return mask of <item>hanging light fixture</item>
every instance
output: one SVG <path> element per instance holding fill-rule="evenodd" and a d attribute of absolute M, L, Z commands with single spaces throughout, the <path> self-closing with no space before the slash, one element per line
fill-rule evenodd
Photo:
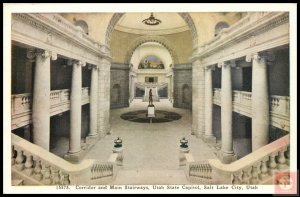
<path fill-rule="evenodd" d="M 157 25 L 161 23 L 161 20 L 158 19 L 153 16 L 153 13 L 151 13 L 149 18 L 143 20 L 142 22 L 147 25 Z"/>

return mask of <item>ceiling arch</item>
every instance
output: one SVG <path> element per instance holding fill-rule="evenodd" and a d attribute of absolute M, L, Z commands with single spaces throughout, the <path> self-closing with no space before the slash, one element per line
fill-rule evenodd
<path fill-rule="evenodd" d="M 196 28 L 194 24 L 193 20 L 189 14 L 190 13 L 177 13 L 181 16 L 188 26 L 192 36 L 193 47 L 194 49 L 197 45 L 198 41 L 198 37 Z M 108 25 L 105 35 L 105 44 L 108 46 L 110 46 L 110 42 L 112 34 L 112 32 L 114 28 L 120 19 L 125 13 L 114 13 Z"/>
<path fill-rule="evenodd" d="M 179 63 L 177 54 L 176 53 L 173 49 L 174 48 L 171 43 L 165 37 L 159 36 L 143 36 L 139 37 L 135 40 L 132 43 L 128 48 L 127 53 L 125 57 L 125 63 L 129 64 L 132 56 L 135 50 L 140 46 L 145 43 L 152 42 L 158 43 L 165 47 L 169 52 L 173 60 L 174 64 L 178 64 Z"/>

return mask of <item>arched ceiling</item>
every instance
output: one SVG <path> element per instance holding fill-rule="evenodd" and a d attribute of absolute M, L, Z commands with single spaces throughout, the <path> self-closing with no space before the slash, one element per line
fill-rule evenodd
<path fill-rule="evenodd" d="M 190 29 L 182 17 L 176 13 L 163 13 L 159 12 L 157 13 L 153 13 L 153 16 L 158 19 L 161 20 L 161 23 L 157 25 L 147 25 L 143 23 L 142 22 L 142 21 L 150 16 L 150 13 L 127 13 L 122 16 L 119 20 L 115 27 L 115 29 L 121 31 L 129 33 L 139 34 L 150 35 L 160 35 L 176 33 L 186 31 Z"/>

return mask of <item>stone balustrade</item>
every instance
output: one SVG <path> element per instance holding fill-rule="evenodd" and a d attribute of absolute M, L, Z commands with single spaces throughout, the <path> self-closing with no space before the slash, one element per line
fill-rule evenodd
<path fill-rule="evenodd" d="M 271 125 L 278 128 L 288 131 L 289 131 L 289 127 L 290 123 L 289 124 L 290 117 L 289 112 L 290 114 L 289 105 L 289 97 L 287 96 L 283 96 L 271 95 L 270 98 L 270 113 Z M 242 91 L 238 91 L 234 90 L 233 93 L 233 111 L 249 117 L 252 117 L 252 93 L 250 92 Z M 215 87 L 214 91 L 214 95 L 213 100 L 214 104 L 221 106 L 221 89 Z"/>
<path fill-rule="evenodd" d="M 94 163 L 94 160 L 85 160 L 79 164 L 72 164 L 53 154 L 42 148 L 23 139 L 16 135 L 11 134 L 12 140 L 12 173 L 20 176 L 19 178 L 23 179 L 26 185 L 59 185 L 82 184 L 86 184 L 90 182 L 91 172 L 91 168 Z"/>
<path fill-rule="evenodd" d="M 267 145 L 262 147 L 242 158 L 230 164 L 222 164 L 219 160 L 213 159 L 208 160 L 210 166 L 212 170 L 211 173 L 212 180 L 214 184 L 274 184 L 274 180 L 273 178 L 276 172 L 283 172 L 289 171 L 289 151 L 290 137 L 291 136 L 287 135 Z"/>
<path fill-rule="evenodd" d="M 212 179 L 212 170 L 211 166 L 207 163 L 204 163 L 194 162 L 189 164 L 189 176 L 193 176 L 207 179 Z"/>
<path fill-rule="evenodd" d="M 91 179 L 93 180 L 102 178 L 107 177 L 112 177 L 113 175 L 113 170 L 114 166 L 113 163 L 109 162 L 105 163 L 94 163 L 92 167 L 91 168 Z"/>
<path fill-rule="evenodd" d="M 94 160 L 84 160 L 79 164 L 72 164 L 65 160 L 55 155 L 40 147 L 25 140 L 14 134 L 11 134 L 12 140 L 11 160 L 12 170 L 12 177 L 14 177 L 23 180 L 24 185 L 79 185 L 77 184 L 87 185 L 92 183 L 96 183 L 100 180 L 104 178 L 113 178 L 114 168 L 115 164 L 112 162 L 101 162 Z"/>
<path fill-rule="evenodd" d="M 11 99 L 11 103 L 12 125 L 12 129 L 16 129 L 17 128 L 22 127 L 31 123 L 32 98 L 30 93 L 23 93 L 25 94 L 20 94 L 12 95 Z M 61 90 L 52 90 L 50 93 L 50 102 L 51 106 L 50 110 L 51 116 L 61 113 L 70 109 L 70 90 L 68 89 L 63 89 Z M 89 89 L 88 87 L 84 87 L 83 89 L 82 87 L 82 105 L 89 103 Z"/>

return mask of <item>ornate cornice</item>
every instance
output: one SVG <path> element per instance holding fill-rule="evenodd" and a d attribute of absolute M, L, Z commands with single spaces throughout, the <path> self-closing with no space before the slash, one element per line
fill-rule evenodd
<path fill-rule="evenodd" d="M 82 51 L 77 54 L 83 55 L 82 50 L 89 54 L 89 57 L 94 59 L 94 61 L 89 63 L 94 63 L 100 58 L 105 58 L 111 61 L 110 53 L 107 46 L 96 42 L 83 33 L 81 29 L 75 26 L 59 15 L 57 14 L 32 14 L 16 13 L 12 15 L 12 39 L 22 43 L 22 41 L 26 42 L 25 44 L 35 47 L 40 43 L 40 47 L 46 50 L 55 51 L 59 54 L 65 52 L 67 53 L 65 54 L 60 54 L 68 57 L 69 51 L 67 52 L 68 49 L 59 48 L 63 41 L 65 45 L 69 45 L 73 51 Z M 26 25 L 31 27 L 31 32 L 24 32 L 20 24 Z M 34 38 L 37 32 L 39 33 L 40 37 Z M 38 39 L 44 37 L 46 39 Z M 20 25 L 16 27 L 16 24 Z M 40 36 L 44 34 L 46 36 Z M 86 61 L 89 61 L 88 57 Z M 14 23 L 18 21 L 19 23 Z"/>
<path fill-rule="evenodd" d="M 257 48 L 263 48 L 265 51 L 268 47 L 270 48 L 283 45 L 288 43 L 288 35 L 284 32 L 272 40 L 270 40 L 271 44 L 268 45 L 265 40 L 269 39 L 261 40 L 260 35 L 273 29 L 281 25 L 285 24 L 289 22 L 289 14 L 286 12 L 263 12 L 261 13 L 253 13 L 248 15 L 235 24 L 228 28 L 222 30 L 219 35 L 210 41 L 194 50 L 192 60 L 200 59 L 204 60 L 205 64 L 214 64 L 220 61 L 227 61 L 226 57 L 227 58 L 233 54 L 234 54 L 235 58 L 246 56 L 249 52 L 249 51 L 253 52 Z M 210 56 L 212 60 L 208 60 Z M 244 42 L 243 46 L 240 45 Z"/>

